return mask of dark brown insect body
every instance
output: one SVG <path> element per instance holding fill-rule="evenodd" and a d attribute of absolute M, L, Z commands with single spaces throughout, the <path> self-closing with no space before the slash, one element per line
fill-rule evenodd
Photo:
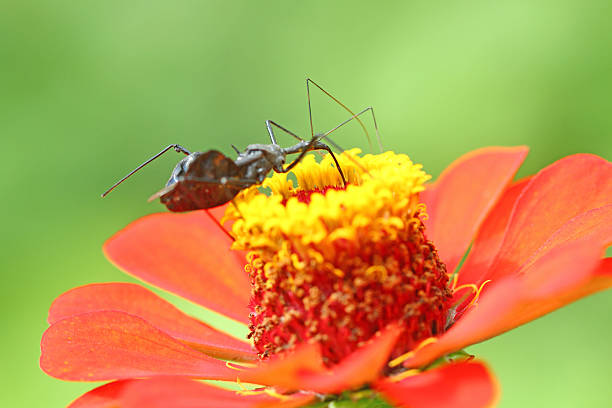
<path fill-rule="evenodd" d="M 319 141 L 320 135 L 309 141 L 301 141 L 297 144 L 284 149 L 276 144 L 257 144 L 249 145 L 244 152 L 240 152 L 235 162 L 217 150 L 192 153 L 180 161 L 175 168 L 165 188 L 153 195 L 151 199 L 159 197 L 161 202 L 171 211 L 178 212 L 211 208 L 227 203 L 231 200 L 242 190 L 248 187 L 262 183 L 271 170 L 281 173 L 290 171 L 309 150 L 326 150 L 333 154 L 328 146 Z M 285 167 L 286 155 L 295 153 L 301 153 L 292 163 Z M 344 181 L 344 176 L 336 161 L 337 168 Z"/>
<path fill-rule="evenodd" d="M 366 112 L 371 112 L 379 144 L 382 149 L 373 110 L 370 106 L 356 114 L 318 85 L 308 78 L 306 83 L 311 132 L 312 139 L 308 141 L 270 120 L 265 122 L 272 144 L 250 144 L 242 153 L 234 147 L 238 155 L 234 161 L 217 150 L 191 153 L 179 145 L 170 145 L 132 171 L 102 194 L 102 198 L 137 171 L 171 149 L 188 155 L 177 164 L 164 188 L 152 196 L 150 200 L 157 198 L 171 211 L 178 212 L 212 208 L 229 202 L 242 190 L 251 186 L 261 184 L 271 171 L 282 173 L 290 171 L 304 156 L 307 152 L 315 150 L 324 150 L 330 153 L 345 186 L 345 177 L 330 147 L 321 141 L 325 138 L 340 151 L 344 151 L 328 138 L 329 134 L 356 118 L 370 141 L 369 134 L 358 117 Z M 313 84 L 352 115 L 351 117 L 325 133 L 315 135 L 313 130 L 310 100 L 309 84 Z M 295 145 L 285 148 L 278 146 L 272 126 L 283 131 L 299 141 Z M 298 154 L 297 158 L 285 167 L 286 157 L 292 154 Z"/>

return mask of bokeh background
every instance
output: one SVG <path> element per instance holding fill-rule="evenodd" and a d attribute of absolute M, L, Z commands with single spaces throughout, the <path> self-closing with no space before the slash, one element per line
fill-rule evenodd
<path fill-rule="evenodd" d="M 105 239 L 137 217 L 164 209 L 157 203 L 148 204 L 145 199 L 164 184 L 179 156 L 170 152 L 102 201 L 100 193 L 125 173 L 169 143 L 179 143 L 195 151 L 215 148 L 231 154 L 230 142 L 242 148 L 248 143 L 268 142 L 264 121 L 271 118 L 300 134 L 309 135 L 304 79 L 309 75 L 354 109 L 374 105 L 385 147 L 409 154 L 435 176 L 458 155 L 484 145 L 530 145 L 531 152 L 519 175 L 527 175 L 568 154 L 587 151 L 612 159 L 612 6 L 609 0 L 584 2 L 579 0 L 423 2 L 325 1 L 103 1 L 41 0 L 0 3 L 0 132 L 2 139 L 2 239 L 0 263 L 2 273 L 0 407 L 62 407 L 95 384 L 65 383 L 45 376 L 38 367 L 39 343 L 49 305 L 56 296 L 74 286 L 100 281 L 131 281 L 104 259 L 100 248 Z M 612 398 L 611 376 L 612 292 L 600 293 L 504 335 L 467 350 L 489 361 L 503 387 L 502 407 L 604 407 Z M 317 94 L 313 98 L 315 130 L 324 131 L 348 116 L 336 104 Z M 358 126 L 352 126 L 334 136 L 339 145 L 368 147 Z M 281 143 L 293 143 L 281 135 Z"/>

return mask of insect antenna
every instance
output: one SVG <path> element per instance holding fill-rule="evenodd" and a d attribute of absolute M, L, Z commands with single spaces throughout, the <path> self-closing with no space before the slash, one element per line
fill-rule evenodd
<path fill-rule="evenodd" d="M 370 150 L 373 150 L 372 142 L 369 133 L 360 118 L 357 117 L 361 114 L 360 113 L 356 115 L 354 112 L 323 88 L 311 79 L 307 77 L 306 82 L 307 94 L 309 117 L 310 120 L 311 136 L 314 137 L 313 122 L 312 118 L 311 105 L 309 86 L 310 83 L 317 87 L 321 91 L 330 98 L 337 103 L 348 112 L 356 119 L 362 128 L 365 134 L 369 144 Z M 369 107 L 371 112 L 376 135 L 378 146 L 381 153 L 383 148 L 379 131 L 374 113 L 373 108 Z"/>
<path fill-rule="evenodd" d="M 192 154 L 188 150 L 177 144 L 171 144 L 155 155 L 140 165 L 125 176 L 113 185 L 103 193 L 102 192 L 101 197 L 104 197 L 110 193 L 114 189 L 135 173 L 145 166 L 165 153 L 169 150 L 173 149 L 177 152 L 187 155 Z"/>

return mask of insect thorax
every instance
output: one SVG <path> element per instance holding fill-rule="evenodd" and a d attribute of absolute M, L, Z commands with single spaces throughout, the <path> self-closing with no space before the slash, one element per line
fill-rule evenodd
<path fill-rule="evenodd" d="M 264 180 L 270 170 L 281 171 L 285 162 L 286 154 L 280 146 L 272 144 L 253 144 L 247 146 L 246 150 L 239 154 L 235 162 L 237 166 L 244 170 L 244 177 L 256 179 L 260 182 Z"/>
<path fill-rule="evenodd" d="M 196 158 L 202 154 L 201 152 L 195 152 L 185 157 L 179 161 L 173 170 L 169 179 L 165 186 L 173 184 L 180 180 L 180 178 L 184 175 L 191 164 Z"/>

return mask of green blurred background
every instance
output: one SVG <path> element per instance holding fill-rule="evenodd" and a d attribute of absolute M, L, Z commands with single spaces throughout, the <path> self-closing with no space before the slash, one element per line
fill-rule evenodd
<path fill-rule="evenodd" d="M 295 1 L 41 1 L 0 2 L 0 133 L 2 137 L 2 311 L 0 407 L 61 407 L 95 384 L 65 383 L 45 376 L 38 368 L 39 342 L 49 305 L 56 296 L 70 288 L 92 282 L 130 280 L 105 260 L 100 249 L 104 240 L 127 223 L 147 213 L 164 210 L 158 203 L 148 204 L 145 199 L 164 184 L 179 155 L 171 152 L 102 201 L 98 194 L 133 167 L 169 143 L 179 143 L 192 150 L 215 148 L 231 154 L 230 142 L 242 148 L 248 143 L 268 142 L 263 120 L 273 119 L 302 135 L 309 134 L 304 80 L 309 75 L 354 109 L 374 105 L 385 147 L 409 154 L 435 176 L 459 154 L 484 145 L 530 145 L 531 153 L 519 175 L 529 174 L 565 155 L 586 151 L 612 159 L 612 7 L 610 1 L 414 2 Z M 600 293 L 519 329 L 467 350 L 489 361 L 503 387 L 502 407 L 593 407 L 610 406 L 612 359 L 610 351 L 612 293 Z M 336 105 L 319 95 L 313 98 L 315 130 L 325 130 L 348 116 Z M 335 135 L 342 146 L 367 146 L 357 126 Z"/>

